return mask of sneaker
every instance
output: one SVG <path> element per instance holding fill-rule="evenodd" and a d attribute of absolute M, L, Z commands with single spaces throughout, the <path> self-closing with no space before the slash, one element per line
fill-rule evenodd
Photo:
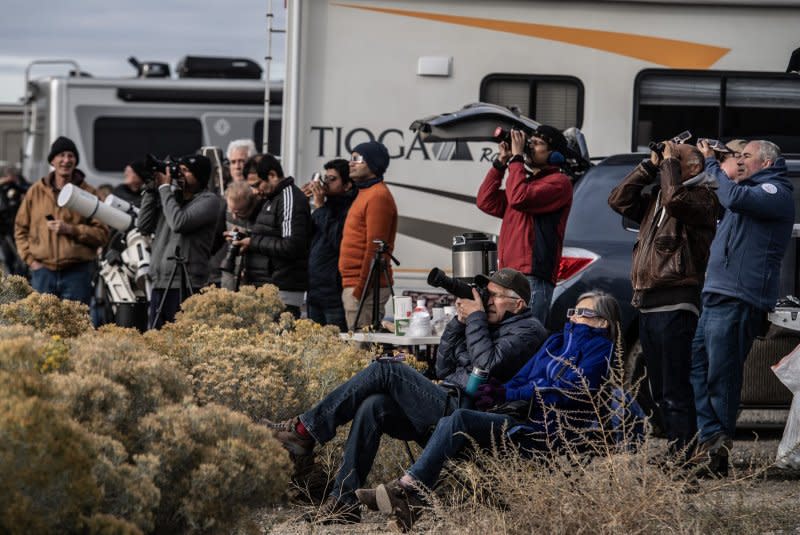
<path fill-rule="evenodd" d="M 319 508 L 308 512 L 303 515 L 303 519 L 307 522 L 318 524 L 355 524 L 361 522 L 360 503 L 353 504 L 341 501 L 335 496 L 329 496 Z"/>
<path fill-rule="evenodd" d="M 393 525 L 391 526 L 402 532 L 410 530 L 421 514 L 425 504 L 416 492 L 405 488 L 397 480 L 389 483 L 380 485 L 375 489 L 377 506 L 380 511 L 385 514 L 390 515 Z"/>
<path fill-rule="evenodd" d="M 733 444 L 732 439 L 723 433 L 717 433 L 708 440 L 698 445 L 697 449 L 690 462 L 695 465 L 697 477 L 726 477 L 728 474 L 729 454 Z"/>
<path fill-rule="evenodd" d="M 376 489 L 358 489 L 354 492 L 359 502 L 365 506 L 370 510 L 375 511 L 380 511 L 377 502 L 376 493 Z"/>
<path fill-rule="evenodd" d="M 268 420 L 264 420 L 266 426 L 273 432 L 273 436 L 281 443 L 281 445 L 293 455 L 299 457 L 312 455 L 315 442 L 313 438 L 305 438 L 296 431 L 296 426 L 299 421 L 299 417 L 295 417 L 281 422 L 273 422 Z"/>

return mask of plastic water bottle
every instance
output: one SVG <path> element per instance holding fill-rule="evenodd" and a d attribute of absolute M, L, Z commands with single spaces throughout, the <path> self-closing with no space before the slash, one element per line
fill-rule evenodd
<path fill-rule="evenodd" d="M 431 335 L 432 326 L 431 317 L 427 309 L 425 299 L 418 299 L 417 304 L 413 311 L 407 332 L 408 336 L 421 337 Z"/>

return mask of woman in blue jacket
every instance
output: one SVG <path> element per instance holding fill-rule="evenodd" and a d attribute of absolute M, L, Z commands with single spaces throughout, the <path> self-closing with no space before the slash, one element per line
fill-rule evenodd
<path fill-rule="evenodd" d="M 446 461 L 455 458 L 474 443 L 484 448 L 498 443 L 506 429 L 520 422 L 514 415 L 483 411 L 502 404 L 517 402 L 534 413 L 527 415 L 526 425 L 542 435 L 542 444 L 555 444 L 563 435 L 560 430 L 588 425 L 594 419 L 586 415 L 591 409 L 591 395 L 599 390 L 607 375 L 614 352 L 614 342 L 618 337 L 619 307 L 614 297 L 595 290 L 580 296 L 575 308 L 568 310 L 568 319 L 562 332 L 551 335 L 524 367 L 508 382 L 481 385 L 475 399 L 476 410 L 457 409 L 449 416 L 441 419 L 420 457 L 401 479 L 379 486 L 375 490 L 361 489 L 356 494 L 365 505 L 392 515 L 401 529 L 409 529 L 418 516 L 422 502 L 415 489 L 433 488 Z"/>

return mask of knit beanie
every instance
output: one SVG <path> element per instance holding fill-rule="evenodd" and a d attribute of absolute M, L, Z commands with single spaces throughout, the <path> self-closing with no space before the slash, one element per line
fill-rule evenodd
<path fill-rule="evenodd" d="M 382 178 L 389 165 L 390 161 L 388 150 L 382 143 L 374 141 L 369 141 L 356 146 L 352 151 L 363 156 L 366 163 L 369 168 L 378 178 Z"/>
<path fill-rule="evenodd" d="M 202 187 L 205 188 L 209 182 L 211 171 L 211 163 L 210 159 L 202 155 L 188 155 L 180 158 L 180 163 L 186 166 L 192 173 Z"/>
<path fill-rule="evenodd" d="M 567 146 L 567 143 L 565 138 L 561 131 L 554 127 L 547 125 L 541 124 L 535 130 L 532 135 L 540 138 L 547 142 L 550 150 L 562 152 L 566 150 Z"/>
<path fill-rule="evenodd" d="M 51 163 L 54 158 L 59 154 L 66 151 L 71 152 L 75 155 L 76 165 L 79 163 L 79 154 L 76 146 L 73 141 L 68 138 L 60 135 L 51 146 L 51 148 L 47 158 L 48 163 Z"/>
<path fill-rule="evenodd" d="M 148 173 L 147 167 L 145 161 L 137 160 L 138 161 L 133 161 L 128 164 L 137 176 L 143 180 L 144 180 Z"/>

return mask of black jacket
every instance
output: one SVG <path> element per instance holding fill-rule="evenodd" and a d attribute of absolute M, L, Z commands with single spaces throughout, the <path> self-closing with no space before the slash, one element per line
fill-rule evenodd
<path fill-rule="evenodd" d="M 111 194 L 129 203 L 138 208 L 141 206 L 142 198 L 142 191 L 135 192 L 129 188 L 126 184 L 119 184 L 112 189 Z"/>
<path fill-rule="evenodd" d="M 543 326 L 533 315 L 528 307 L 518 314 L 507 316 L 498 324 L 490 325 L 484 310 L 469 314 L 464 325 L 454 317 L 448 324 L 441 338 L 436 361 L 436 377 L 464 388 L 474 366 L 488 371 L 490 376 L 504 382 L 512 378 L 539 348 L 547 337 L 547 333 Z"/>
<path fill-rule="evenodd" d="M 359 191 L 355 187 L 341 195 L 328 197 L 325 204 L 312 212 L 313 234 L 309 259 L 309 272 L 308 303 L 325 308 L 341 305 L 341 295 L 342 289 L 341 276 L 338 269 L 339 254 L 345 220 L 349 209 Z"/>
<path fill-rule="evenodd" d="M 270 283 L 285 291 L 305 291 L 308 287 L 308 264 L 311 235 L 311 217 L 309 203 L 305 195 L 294 183 L 294 178 L 288 177 L 283 179 L 267 197 L 252 228 L 250 248 L 245 257 L 245 272 L 242 284 L 259 284 Z"/>

